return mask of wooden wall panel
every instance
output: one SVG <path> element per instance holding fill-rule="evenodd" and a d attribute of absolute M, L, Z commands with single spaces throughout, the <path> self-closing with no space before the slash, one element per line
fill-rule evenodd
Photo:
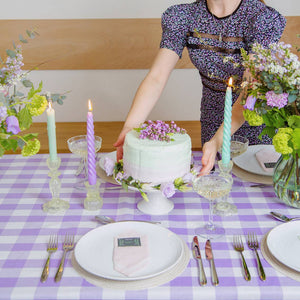
<path fill-rule="evenodd" d="M 0 20 L 0 55 L 3 57 L 4 50 L 12 46 L 12 40 L 17 41 L 19 34 L 25 33 L 25 29 L 36 28 L 40 35 L 39 37 L 31 41 L 23 47 L 24 53 L 25 68 L 29 69 L 39 65 L 39 70 L 72 70 L 95 69 L 148 69 L 150 66 L 159 48 L 161 33 L 160 19 L 80 19 L 76 20 Z M 287 17 L 287 26 L 284 34 L 283 41 L 294 44 L 299 44 L 300 39 L 295 36 L 299 34 L 300 22 L 300 16 L 295 17 Z M 176 68 L 193 68 L 185 50 L 183 57 L 177 64 Z"/>

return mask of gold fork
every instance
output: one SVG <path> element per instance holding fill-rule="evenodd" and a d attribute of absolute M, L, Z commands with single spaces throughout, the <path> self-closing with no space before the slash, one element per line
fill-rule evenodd
<path fill-rule="evenodd" d="M 244 251 L 244 246 L 242 241 L 242 237 L 240 236 L 234 236 L 233 239 L 233 245 L 234 249 L 238 252 L 240 252 L 242 260 L 243 270 L 243 274 L 246 281 L 250 281 L 251 280 L 251 276 L 249 271 L 245 260 L 242 252 Z"/>
<path fill-rule="evenodd" d="M 49 266 L 50 258 L 51 254 L 55 252 L 57 249 L 58 242 L 58 238 L 55 234 L 54 236 L 50 236 L 49 241 L 47 247 L 48 257 L 43 270 L 40 280 L 41 282 L 45 282 L 48 277 L 49 273 Z"/>
<path fill-rule="evenodd" d="M 255 251 L 257 263 L 257 265 L 259 276 L 262 281 L 266 280 L 266 276 L 258 254 L 257 249 L 259 249 L 259 245 L 258 240 L 256 234 L 252 233 L 248 233 L 247 243 L 250 249 Z"/>
<path fill-rule="evenodd" d="M 55 282 L 57 282 L 61 280 L 64 268 L 64 264 L 66 255 L 66 253 L 74 248 L 74 236 L 75 235 L 71 236 L 67 234 L 66 233 L 65 239 L 63 245 L 63 250 L 64 250 L 63 254 L 59 267 L 55 276 Z"/>

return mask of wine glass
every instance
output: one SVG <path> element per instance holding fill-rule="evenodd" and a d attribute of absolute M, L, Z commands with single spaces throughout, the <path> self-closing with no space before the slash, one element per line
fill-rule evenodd
<path fill-rule="evenodd" d="M 231 136 L 230 153 L 231 159 L 240 155 L 244 153 L 247 149 L 249 144 L 249 140 L 245 137 L 237 135 L 233 135 Z"/>
<path fill-rule="evenodd" d="M 249 140 L 245 137 L 237 135 L 233 135 L 231 138 L 230 149 L 230 155 L 231 159 L 240 155 L 244 153 L 247 149 L 249 144 Z M 218 215 L 229 216 L 229 215 L 233 215 L 237 213 L 237 209 L 235 205 L 228 202 L 228 195 L 223 195 L 218 202 L 214 207 L 214 213 Z M 218 163 L 220 171 L 230 176 L 231 171 L 233 163 L 230 160 L 230 164 L 227 166 L 223 164 L 221 160 L 219 160 Z M 232 191 L 236 191 L 240 189 L 240 184 L 237 180 L 233 180 L 233 184 Z"/>
<path fill-rule="evenodd" d="M 214 224 L 213 219 L 213 203 L 215 199 L 228 195 L 231 189 L 233 180 L 231 176 L 221 173 L 213 172 L 199 177 L 197 177 L 193 180 L 193 189 L 201 196 L 209 200 L 209 218 L 208 222 L 204 227 L 196 228 L 195 233 L 200 236 L 211 239 L 219 237 L 223 235 L 225 231 L 223 227 L 218 226 Z"/>
<path fill-rule="evenodd" d="M 79 182 L 75 185 L 75 188 L 81 189 L 85 189 L 84 183 L 87 179 L 88 175 L 87 162 L 87 136 L 85 135 L 80 135 L 69 138 L 67 141 L 68 147 L 70 151 L 81 158 L 80 164 L 75 174 L 77 176 L 83 172 L 84 176 L 84 179 Z M 102 138 L 98 136 L 95 136 L 95 153 L 97 153 L 101 148 L 102 142 Z"/>

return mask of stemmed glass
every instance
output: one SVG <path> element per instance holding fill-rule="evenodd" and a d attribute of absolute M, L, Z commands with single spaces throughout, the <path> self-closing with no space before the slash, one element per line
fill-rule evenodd
<path fill-rule="evenodd" d="M 230 151 L 231 159 L 240 155 L 244 153 L 247 149 L 249 144 L 249 140 L 245 137 L 237 135 L 232 135 L 231 140 Z"/>
<path fill-rule="evenodd" d="M 80 135 L 69 138 L 67 141 L 68 147 L 70 151 L 81 158 L 80 164 L 77 171 L 76 172 L 76 176 L 83 172 L 84 176 L 84 179 L 78 182 L 75 186 L 75 188 L 81 189 L 85 189 L 85 187 L 84 182 L 87 181 L 88 174 L 87 163 L 87 136 L 85 135 Z M 95 136 L 95 153 L 97 153 L 101 148 L 102 142 L 102 138 L 98 136 Z"/>
<path fill-rule="evenodd" d="M 214 224 L 213 219 L 213 203 L 215 199 L 228 195 L 231 189 L 232 185 L 232 177 L 223 173 L 218 173 L 214 172 L 203 176 L 197 177 L 193 180 L 193 189 L 201 196 L 209 200 L 209 218 L 208 222 L 204 227 L 196 228 L 195 232 L 196 234 L 205 238 L 214 239 L 219 237 L 223 235 L 225 231 L 223 227 L 218 226 Z"/>
<path fill-rule="evenodd" d="M 233 135 L 231 138 L 230 151 L 230 155 L 231 159 L 240 155 L 244 153 L 247 149 L 249 144 L 249 140 L 245 137 L 237 135 Z M 214 212 L 219 215 L 226 215 L 226 216 L 235 214 L 237 213 L 237 209 L 235 205 L 228 202 L 228 195 L 224 195 L 226 196 L 221 197 L 220 201 L 216 204 L 214 208 Z M 220 171 L 221 172 L 227 174 L 231 177 L 231 171 L 233 163 L 230 160 L 230 164 L 227 166 L 224 165 L 221 160 L 218 163 Z M 240 187 L 237 181 L 233 181 L 234 184 L 232 188 L 233 191 L 239 189 Z"/>

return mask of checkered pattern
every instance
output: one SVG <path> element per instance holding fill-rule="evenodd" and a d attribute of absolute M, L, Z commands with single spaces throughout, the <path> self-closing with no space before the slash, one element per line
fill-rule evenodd
<path fill-rule="evenodd" d="M 255 232 L 259 239 L 271 229 L 280 223 L 267 215 L 271 211 L 279 211 L 288 215 L 300 215 L 300 211 L 281 204 L 274 194 L 272 187 L 256 188 L 250 187 L 250 182 L 242 182 L 235 178 L 235 185 L 229 197 L 238 206 L 238 216 L 215 217 L 216 223 L 222 224 L 226 230 L 226 236 L 212 242 L 216 266 L 220 282 L 218 288 L 211 285 L 209 262 L 204 258 L 203 262 L 208 281 L 207 287 L 199 287 L 198 280 L 197 263 L 192 257 L 186 269 L 180 276 L 168 283 L 158 287 L 140 291 L 128 291 L 104 289 L 92 285 L 79 276 L 72 267 L 69 252 L 63 277 L 59 283 L 54 283 L 54 277 L 62 255 L 62 242 L 66 233 L 75 234 L 77 240 L 86 233 L 99 225 L 92 219 L 97 212 L 86 211 L 83 207 L 85 192 L 74 188 L 75 183 L 80 179 L 74 175 L 80 160 L 72 154 L 60 154 L 61 160 L 61 198 L 70 202 L 70 209 L 58 215 L 51 215 L 43 212 L 42 205 L 50 199 L 48 168 L 46 164 L 47 155 L 39 155 L 29 158 L 24 158 L 19 155 L 5 155 L 0 160 L 0 299 L 85 299 L 170 299 L 174 300 L 203 299 L 269 299 L 300 299 L 300 284 L 276 271 L 266 262 L 260 254 L 267 278 L 263 283 L 258 276 L 254 253 L 245 246 L 244 254 L 252 277 L 251 282 L 246 282 L 242 276 L 240 256 L 232 248 L 232 236 L 238 234 L 245 235 L 249 232 Z M 168 215 L 156 216 L 145 215 L 138 210 L 136 205 L 141 199 L 139 192 L 107 189 L 111 184 L 102 182 L 99 194 L 105 199 L 101 214 L 111 216 L 117 220 L 130 219 L 159 221 L 166 227 L 183 238 L 190 248 L 195 228 L 208 221 L 209 203 L 193 192 L 177 193 L 172 197 L 175 207 Z M 58 250 L 52 256 L 50 263 L 50 274 L 46 283 L 40 283 L 40 277 L 47 255 L 46 249 L 48 240 L 51 234 L 58 234 L 60 245 Z M 201 254 L 204 256 L 204 239 L 199 238 Z M 200 152 L 194 152 L 194 160 L 200 163 Z"/>

